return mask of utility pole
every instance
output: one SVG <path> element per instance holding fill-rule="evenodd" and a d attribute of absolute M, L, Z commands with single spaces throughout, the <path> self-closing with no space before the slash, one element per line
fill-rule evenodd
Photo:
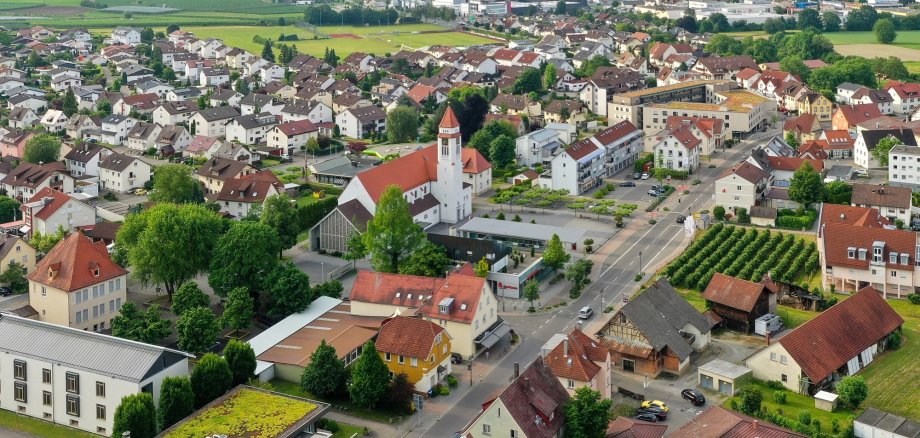
<path fill-rule="evenodd" d="M 642 274 L 643 269 L 642 262 L 642 251 L 639 251 L 639 274 Z"/>

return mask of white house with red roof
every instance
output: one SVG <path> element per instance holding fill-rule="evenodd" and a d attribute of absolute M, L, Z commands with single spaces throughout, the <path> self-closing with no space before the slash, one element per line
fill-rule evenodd
<path fill-rule="evenodd" d="M 472 199 L 475 186 L 477 191 L 484 190 L 491 184 L 491 165 L 474 149 L 462 148 L 459 123 L 452 109 L 448 108 L 440 124 L 437 143 L 406 155 L 358 173 L 348 184 L 338 199 L 339 206 L 311 230 L 311 244 L 313 248 L 344 251 L 344 244 L 350 234 L 364 227 L 365 219 L 359 224 L 353 223 L 352 215 L 359 219 L 373 216 L 380 198 L 387 186 L 396 185 L 402 189 L 415 222 L 426 228 L 440 222 L 451 224 L 458 223 L 472 214 Z M 341 209 L 347 204 L 349 213 L 344 214 Z"/>
<path fill-rule="evenodd" d="M 556 190 L 565 189 L 572 195 L 579 195 L 600 185 L 604 179 L 632 165 L 638 157 L 639 152 L 643 149 L 642 131 L 627 120 L 609 127 L 593 136 L 574 143 L 553 158 L 551 162 L 551 171 L 549 188 Z"/>
<path fill-rule="evenodd" d="M 700 158 L 700 147 L 703 141 L 696 137 L 688 125 L 681 125 L 671 129 L 667 129 L 660 132 L 655 136 L 656 141 L 654 148 L 655 162 L 663 164 L 663 167 L 674 170 L 679 171 L 691 172 L 699 166 Z"/>
<path fill-rule="evenodd" d="M 284 186 L 274 173 L 267 171 L 263 171 L 242 176 L 238 178 L 231 178 L 225 181 L 220 191 L 215 198 L 220 207 L 220 212 L 229 214 L 236 219 L 241 219 L 247 216 L 257 206 L 263 205 L 268 197 L 284 193 Z"/>
<path fill-rule="evenodd" d="M 96 213 L 95 208 L 76 199 L 62 192 L 49 187 L 45 187 L 20 206 L 23 216 L 24 225 L 22 229 L 28 237 L 37 232 L 43 234 L 55 233 L 61 227 L 68 232 L 83 226 L 94 225 L 96 221 Z"/>
<path fill-rule="evenodd" d="M 306 119 L 287 122 L 274 126 L 267 134 L 267 146 L 274 151 L 278 151 L 278 155 L 289 154 L 293 154 L 307 144 L 308 139 L 318 137 L 319 133 L 319 129 L 314 123 Z"/>
<path fill-rule="evenodd" d="M 916 108 L 920 107 L 920 84 L 914 83 L 907 83 L 895 81 L 890 81 L 885 85 L 884 89 L 892 98 L 892 109 L 895 114 L 900 115 L 910 115 Z"/>

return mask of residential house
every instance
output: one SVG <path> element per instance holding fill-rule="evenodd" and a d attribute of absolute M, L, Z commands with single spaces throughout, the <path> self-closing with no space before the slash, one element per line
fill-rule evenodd
<path fill-rule="evenodd" d="M 906 225 L 911 223 L 911 189 L 904 187 L 895 187 L 883 185 L 859 184 L 853 184 L 853 191 L 851 199 L 851 205 L 859 207 L 865 207 L 877 209 L 880 214 L 886 217 L 893 223 L 898 220 Z"/>
<path fill-rule="evenodd" d="M 847 130 L 855 132 L 857 125 L 871 119 L 877 118 L 882 116 L 878 106 L 870 103 L 871 104 L 845 105 L 838 106 L 832 118 L 832 126 L 834 130 Z"/>
<path fill-rule="evenodd" d="M 847 130 L 824 130 L 820 135 L 818 139 L 824 141 L 828 144 L 825 148 L 830 158 L 836 159 L 853 157 L 855 139 L 853 134 Z"/>
<path fill-rule="evenodd" d="M 97 143 L 85 142 L 80 142 L 65 155 L 64 159 L 67 171 L 72 175 L 76 177 L 86 176 L 99 176 L 99 161 L 112 151 Z"/>
<path fill-rule="evenodd" d="M 31 108 L 25 107 L 17 107 L 10 110 L 8 118 L 8 127 L 15 129 L 28 129 L 32 127 L 41 120 Z"/>
<path fill-rule="evenodd" d="M 264 113 L 268 113 L 274 115 L 280 115 L 282 110 L 285 106 L 285 102 L 271 95 L 254 93 L 250 93 L 242 98 L 239 103 L 240 107 L 240 111 L 242 116 Z"/>
<path fill-rule="evenodd" d="M 318 137 L 319 133 L 319 129 L 314 123 L 307 119 L 291 121 L 279 124 L 273 127 L 267 136 L 267 146 L 272 150 L 277 150 L 280 155 L 288 154 L 292 155 L 306 145 L 309 139 Z"/>
<path fill-rule="evenodd" d="M 199 111 L 196 100 L 182 100 L 180 101 L 169 101 L 163 103 L 153 111 L 153 116 L 152 121 L 162 126 L 179 124 L 188 122 L 192 115 Z"/>
<path fill-rule="evenodd" d="M 210 137 L 223 137 L 226 133 L 226 127 L 229 122 L 241 114 L 231 106 L 219 106 L 200 110 L 191 117 L 189 122 L 190 132 L 193 135 L 204 135 Z"/>
<path fill-rule="evenodd" d="M 36 164 L 22 162 L 0 181 L 7 195 L 20 200 L 29 199 L 44 188 L 53 187 L 65 193 L 72 193 L 74 189 L 74 179 L 66 171 L 65 165 L 59 162 Z"/>
<path fill-rule="evenodd" d="M 126 299 L 127 271 L 112 261 L 103 245 L 94 243 L 80 232 L 73 232 L 63 239 L 41 260 L 33 273 L 29 274 L 29 303 L 38 313 L 38 320 L 82 330 L 102 331 L 111 326 L 111 321 Z"/>
<path fill-rule="evenodd" d="M 0 314 L 0 331 L 6 334 L 0 342 L 5 353 L 0 362 L 1 377 L 9 386 L 9 390 L 0 393 L 0 405 L 12 412 L 88 433 L 106 436 L 114 431 L 115 413 L 123 397 L 147 392 L 153 396 L 154 403 L 158 403 L 162 381 L 167 377 L 188 377 L 191 354 L 162 347 L 34 320 L 4 312 Z M 63 301 L 79 293 L 63 294 L 55 287 L 51 287 L 45 297 L 50 304 L 68 306 Z M 80 286 L 89 275 L 82 273 L 71 275 L 58 271 L 55 275 L 71 278 L 67 283 Z M 106 300 L 114 302 L 107 314 L 114 315 L 118 311 L 114 305 L 116 292 L 95 300 L 105 305 Z M 64 283 L 64 280 L 50 279 L 54 284 Z M 81 262 L 93 257 L 77 257 Z M 79 233 L 72 233 L 83 238 Z"/>
<path fill-rule="evenodd" d="M 715 203 L 734 213 L 739 208 L 749 209 L 761 201 L 771 185 L 772 174 L 747 161 L 745 161 L 724 170 L 715 182 Z"/>
<path fill-rule="evenodd" d="M 916 108 L 920 107 L 920 84 L 914 83 L 908 83 L 896 81 L 888 81 L 883 88 L 892 98 L 892 109 L 894 114 L 904 116 L 912 114 Z"/>
<path fill-rule="evenodd" d="M 656 143 L 654 147 L 655 162 L 661 164 L 668 169 L 690 173 L 697 169 L 700 163 L 700 146 L 702 141 L 694 135 L 690 127 L 686 125 L 680 125 L 673 129 L 669 129 L 659 132 L 655 137 Z"/>
<path fill-rule="evenodd" d="M 116 146 L 122 145 L 127 140 L 128 134 L 138 121 L 136 119 L 116 114 L 111 114 L 101 119 L 101 127 L 99 131 L 87 131 L 89 138 Z"/>
<path fill-rule="evenodd" d="M 514 374 L 510 383 L 499 392 L 483 401 L 481 411 L 461 430 L 461 436 L 471 438 L 497 437 L 561 438 L 564 432 L 565 414 L 564 408 L 569 399 L 569 394 L 539 356 L 520 375 Z"/>
<path fill-rule="evenodd" d="M 214 67 L 202 67 L 198 77 L 200 85 L 204 87 L 220 87 L 230 82 L 230 73 L 226 68 Z"/>
<path fill-rule="evenodd" d="M 331 107 L 321 102 L 315 101 L 307 101 L 305 102 L 296 102 L 285 105 L 281 112 L 281 117 L 284 122 L 289 122 L 301 120 L 309 120 L 315 124 L 333 122 L 333 113 Z"/>
<path fill-rule="evenodd" d="M 656 424 L 621 416 L 610 420 L 604 438 L 634 438 L 638 437 L 647 438 L 662 438 L 667 430 L 668 426 L 663 424 Z"/>
<path fill-rule="evenodd" d="M 0 238 L 0 276 L 14 263 L 22 266 L 26 273 L 30 273 L 35 270 L 36 260 L 36 250 L 21 237 L 14 234 L 3 234 Z"/>
<path fill-rule="evenodd" d="M 185 127 L 174 125 L 165 125 L 156 140 L 154 147 L 157 148 L 158 153 L 165 155 L 171 155 L 175 153 L 184 151 L 192 141 L 191 136 Z"/>
<path fill-rule="evenodd" d="M 812 114 L 803 114 L 797 117 L 787 118 L 783 125 L 783 132 L 784 138 L 791 134 L 800 145 L 810 140 L 815 140 L 823 131 L 816 115 Z"/>
<path fill-rule="evenodd" d="M 754 377 L 766 381 L 778 381 L 791 391 L 811 395 L 821 390 L 832 389 L 842 376 L 852 375 L 869 364 L 888 347 L 890 334 L 900 331 L 904 320 L 882 297 L 879 291 L 868 285 L 852 296 L 836 304 L 744 360 L 744 365 L 753 370 Z"/>
<path fill-rule="evenodd" d="M 112 113 L 127 116 L 134 112 L 141 114 L 148 114 L 154 111 L 157 107 L 159 103 L 160 97 L 155 94 L 152 93 L 148 94 L 142 94 L 125 96 L 113 103 Z"/>
<path fill-rule="evenodd" d="M 691 352 L 703 350 L 710 342 L 711 322 L 677 293 L 666 279 L 659 279 L 643 292 L 616 311 L 595 335 L 603 346 L 610 350 L 613 365 L 622 371 L 646 375 L 653 378 L 663 371 L 679 375 L 688 370 Z"/>
<path fill-rule="evenodd" d="M 239 177 L 227 179 L 222 186 L 215 199 L 220 206 L 220 211 L 229 215 L 236 219 L 242 219 L 246 217 L 258 206 L 262 206 L 268 197 L 285 193 L 284 186 L 271 171 L 261 171 Z"/>
<path fill-rule="evenodd" d="M 491 102 L 491 112 L 506 114 L 519 115 L 530 117 L 535 117 L 543 115 L 542 107 L 539 101 L 531 101 L 529 97 L 524 95 L 498 94 Z"/>
<path fill-rule="evenodd" d="M 541 129 L 521 136 L 516 139 L 516 160 L 517 164 L 532 167 L 538 165 L 548 165 L 557 151 L 563 146 L 559 139 L 559 132 L 549 129 Z"/>
<path fill-rule="evenodd" d="M 871 167 L 879 167 L 878 161 L 874 156 L 874 150 L 880 141 L 887 139 L 895 139 L 898 145 L 917 146 L 917 142 L 916 137 L 913 131 L 908 129 L 897 128 L 895 129 L 879 129 L 859 130 L 854 143 L 854 163 L 857 165 L 867 169 Z"/>
<path fill-rule="evenodd" d="M 386 129 L 386 113 L 379 107 L 373 105 L 357 108 L 349 108 L 339 113 L 335 117 L 335 123 L 339 128 L 342 135 L 359 139 L 367 137 L 372 132 L 383 133 Z"/>
<path fill-rule="evenodd" d="M 232 178 L 239 178 L 255 172 L 255 168 L 244 162 L 215 157 L 208 160 L 197 170 L 196 174 L 198 179 L 204 186 L 206 193 L 213 194 L 219 193 L 223 187 L 224 182 Z"/>
<path fill-rule="evenodd" d="M 70 118 L 65 130 L 67 136 L 74 140 L 82 140 L 86 132 L 90 130 L 99 130 L 101 126 L 101 118 L 93 116 L 78 114 L 74 114 Z"/>
<path fill-rule="evenodd" d="M 136 45 L 141 42 L 141 34 L 138 28 L 119 26 L 112 30 L 111 37 L 117 44 Z"/>
<path fill-rule="evenodd" d="M 405 373 L 408 383 L 414 385 L 415 391 L 421 393 L 430 393 L 441 380 L 451 373 L 451 339 L 445 328 L 431 321 L 420 318 L 398 315 L 383 321 L 374 346 L 393 376 Z"/>
<path fill-rule="evenodd" d="M 35 131 L 23 131 L 13 130 L 0 138 L 0 153 L 5 157 L 13 157 L 21 159 L 24 155 L 25 146 L 31 138 L 35 136 Z"/>
<path fill-rule="evenodd" d="M 226 124 L 226 139 L 229 141 L 235 141 L 249 145 L 255 145 L 265 142 L 267 135 L 278 123 L 280 117 L 267 113 L 263 113 L 244 115 L 234 118 Z"/>
<path fill-rule="evenodd" d="M 821 260 L 823 276 L 822 280 L 825 288 L 835 287 L 835 290 L 843 292 L 860 290 L 868 285 L 883 293 L 885 297 L 902 298 L 914 292 L 920 278 L 915 271 L 914 260 L 917 243 L 915 233 L 911 231 L 891 229 L 890 226 L 876 227 L 874 223 L 863 224 L 839 223 L 832 222 L 823 224 L 818 234 L 819 243 L 818 247 Z"/>
<path fill-rule="evenodd" d="M 608 105 L 614 94 L 642 89 L 645 85 L 644 77 L 638 73 L 631 70 L 617 67 L 599 67 L 579 93 L 579 98 L 592 113 L 604 116 L 608 115 Z"/>
<path fill-rule="evenodd" d="M 576 390 L 582 387 L 587 387 L 600 393 L 602 398 L 607 399 L 611 398 L 612 390 L 610 351 L 598 341 L 583 333 L 580 328 L 575 328 L 569 335 L 560 335 L 561 340 L 554 337 L 544 348 L 543 360 L 546 365 L 559 380 L 570 395 L 574 395 Z"/>
<path fill-rule="evenodd" d="M 155 123 L 151 123 L 139 121 L 130 130 L 127 137 L 127 148 L 141 153 L 146 151 L 150 148 L 154 148 L 157 138 L 162 130 L 161 126 Z"/>
<path fill-rule="evenodd" d="M 60 191 L 49 187 L 44 187 L 20 206 L 23 216 L 24 227 L 23 232 L 30 237 L 36 232 L 44 235 L 56 233 L 61 228 L 68 232 L 72 231 L 80 227 L 96 224 L 96 213 L 95 208 Z"/>
<path fill-rule="evenodd" d="M 151 179 L 152 171 L 152 166 L 138 157 L 124 155 L 116 153 L 111 153 L 99 162 L 100 173 L 99 177 L 101 188 L 112 191 L 125 193 L 138 188 L 143 188 L 145 184 Z"/>
<path fill-rule="evenodd" d="M 10 97 L 7 101 L 7 105 L 8 109 L 12 110 L 16 108 L 28 108 L 37 113 L 43 113 L 48 106 L 47 100 L 43 97 L 39 97 L 31 94 L 22 93 Z"/>
<path fill-rule="evenodd" d="M 699 413 L 692 421 L 688 422 L 667 436 L 670 438 L 692 437 L 699 438 L 735 438 L 758 437 L 783 438 L 806 438 L 807 436 L 740 413 L 720 406 L 712 406 Z M 622 438 L 637 437 L 641 435 L 622 436 Z M 619 434 L 613 438 L 621 438 Z M 638 423 L 649 424 L 640 421 Z"/>
<path fill-rule="evenodd" d="M 666 125 L 666 129 L 673 130 L 683 127 L 687 127 L 695 138 L 701 141 L 698 147 L 700 156 L 709 156 L 713 154 L 717 148 L 722 147 L 727 139 L 727 132 L 724 128 L 723 120 L 714 118 L 704 117 L 693 117 L 673 116 L 667 118 Z"/>
<path fill-rule="evenodd" d="M 483 278 L 451 272 L 446 278 L 434 278 L 366 271 L 360 270 L 349 295 L 351 302 L 351 314 L 365 316 L 392 316 L 396 310 L 407 316 L 412 314 L 443 327 L 450 337 L 451 351 L 465 358 L 471 358 L 493 345 L 509 333 L 510 327 L 497 316 L 498 302 L 487 282 Z"/>
<path fill-rule="evenodd" d="M 703 297 L 706 301 L 708 309 L 720 317 L 725 325 L 730 328 L 747 334 L 754 330 L 755 320 L 764 314 L 776 312 L 777 298 L 775 294 L 762 283 L 756 283 L 722 274 L 723 273 L 715 273 L 703 293 Z"/>

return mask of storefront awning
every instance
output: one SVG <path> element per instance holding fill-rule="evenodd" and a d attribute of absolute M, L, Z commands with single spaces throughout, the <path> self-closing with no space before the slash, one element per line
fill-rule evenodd
<path fill-rule="evenodd" d="M 490 348 L 496 344 L 501 338 L 494 334 L 490 333 L 485 336 L 478 342 L 481 347 L 486 349 Z"/>

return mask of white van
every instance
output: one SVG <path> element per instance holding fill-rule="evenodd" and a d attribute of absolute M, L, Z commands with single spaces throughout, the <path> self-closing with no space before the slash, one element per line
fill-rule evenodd
<path fill-rule="evenodd" d="M 590 318 L 593 314 L 593 310 L 590 307 L 586 306 L 579 311 L 578 316 L 581 319 L 586 319 Z"/>

